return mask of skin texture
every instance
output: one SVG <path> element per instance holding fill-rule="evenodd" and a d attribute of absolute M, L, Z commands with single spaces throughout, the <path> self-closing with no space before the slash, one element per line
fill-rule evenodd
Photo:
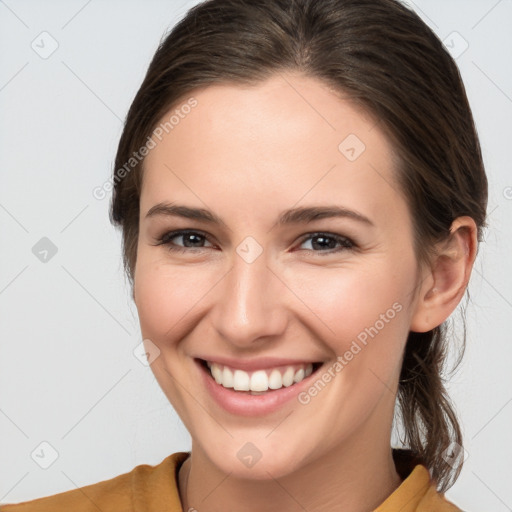
<path fill-rule="evenodd" d="M 316 79 L 283 72 L 255 86 L 215 85 L 192 92 L 198 105 L 152 148 L 145 160 L 134 293 L 143 335 L 161 350 L 150 368 L 192 437 L 192 454 L 179 471 L 180 494 L 185 512 L 192 506 L 200 512 L 227 510 L 262 511 L 368 511 L 378 506 L 400 483 L 391 457 L 390 436 L 401 359 L 409 330 L 426 331 L 442 323 L 461 300 L 476 253 L 476 228 L 472 219 L 463 216 L 454 222 L 451 242 L 440 247 L 431 268 L 419 268 L 413 249 L 413 224 L 406 202 L 393 177 L 392 149 L 376 120 Z M 272 356 L 325 362 L 330 366 L 346 352 L 364 329 L 374 325 L 395 303 L 401 308 L 307 406 L 294 400 L 273 413 L 258 417 L 240 417 L 226 412 L 211 400 L 192 358 L 217 355 L 245 358 Z M 290 207 L 338 205 L 368 216 L 373 226 L 350 218 L 329 218 L 283 226 L 275 224 L 280 213 Z M 226 226 L 164 215 L 145 218 L 148 210 L 161 201 L 210 210 L 225 221 Z M 164 245 L 156 245 L 160 236 L 177 229 L 197 230 L 205 239 L 176 236 L 171 241 L 186 252 L 174 252 Z M 262 254 L 249 264 L 235 250 L 250 235 L 260 246 Z M 241 463 L 236 453 L 249 441 L 263 454 L 260 460 L 250 468 Z M 338 146 L 353 133 L 366 147 L 352 162 Z M 311 236 L 317 232 L 349 238 L 356 246 L 350 250 L 330 238 L 331 246 Z"/>

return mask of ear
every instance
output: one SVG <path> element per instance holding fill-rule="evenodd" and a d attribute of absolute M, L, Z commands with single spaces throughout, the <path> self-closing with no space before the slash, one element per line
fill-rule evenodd
<path fill-rule="evenodd" d="M 415 308 L 411 321 L 410 330 L 416 332 L 427 332 L 442 324 L 456 308 L 462 298 L 469 281 L 477 250 L 477 229 L 475 221 L 470 216 L 460 216 L 452 222 L 449 239 L 436 245 L 435 255 L 428 270 L 424 272 Z"/>

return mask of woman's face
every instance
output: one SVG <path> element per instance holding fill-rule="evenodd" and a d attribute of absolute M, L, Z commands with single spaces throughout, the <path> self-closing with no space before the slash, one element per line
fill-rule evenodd
<path fill-rule="evenodd" d="M 193 438 L 193 450 L 227 473 L 258 479 L 285 475 L 319 458 L 388 444 L 402 354 L 416 304 L 414 289 L 418 279 L 411 215 L 394 178 L 390 144 L 376 122 L 318 81 L 295 74 L 277 75 L 257 86 L 215 85 L 194 92 L 161 121 L 166 122 L 174 111 L 173 129 L 159 130 L 146 160 L 140 206 L 140 228 L 134 290 L 142 332 L 156 378 Z M 238 392 L 217 383 L 199 360 L 223 362 L 236 373 Z M 242 390 L 247 382 L 256 387 L 264 379 L 260 370 L 267 376 L 276 388 L 258 396 Z M 323 364 L 305 379 L 290 386 L 289 376 L 301 378 L 301 362 Z M 164 205 L 208 212 L 209 220 L 175 214 Z M 229 376 L 221 364 L 218 368 L 224 382 L 229 386 Z M 168 244 L 158 243 L 162 236 L 176 230 L 188 230 L 163 239 Z M 328 209 L 330 213 L 315 215 L 310 208 Z"/>

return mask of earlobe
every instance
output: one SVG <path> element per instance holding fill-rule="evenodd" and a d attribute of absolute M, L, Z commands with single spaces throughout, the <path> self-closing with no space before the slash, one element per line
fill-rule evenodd
<path fill-rule="evenodd" d="M 437 245 L 430 269 L 427 276 L 423 279 L 414 314 L 411 320 L 410 330 L 414 332 L 427 332 L 442 324 L 457 307 L 467 287 L 476 255 L 477 243 L 477 225 L 471 217 L 463 216 L 456 219 L 452 224 L 449 238 Z"/>

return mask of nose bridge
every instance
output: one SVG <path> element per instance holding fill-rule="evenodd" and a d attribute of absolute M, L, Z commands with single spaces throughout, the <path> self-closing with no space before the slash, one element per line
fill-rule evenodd
<path fill-rule="evenodd" d="M 269 263 L 267 256 L 262 247 L 253 239 L 247 239 L 237 247 L 233 257 L 232 267 L 225 279 L 215 307 L 214 326 L 223 338 L 239 345 L 249 344 L 262 337 L 282 334 L 286 320 L 284 310 L 278 306 L 278 297 L 283 295 L 277 291 L 279 281 L 268 267 Z"/>

